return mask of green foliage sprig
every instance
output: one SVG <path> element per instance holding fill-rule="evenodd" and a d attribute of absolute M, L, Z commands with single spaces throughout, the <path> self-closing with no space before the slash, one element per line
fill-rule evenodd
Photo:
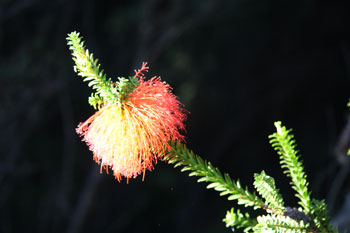
<path fill-rule="evenodd" d="M 268 206 L 272 207 L 271 209 L 275 211 L 274 213 L 279 214 L 283 214 L 284 210 L 285 210 L 284 206 L 284 202 L 282 197 L 279 193 L 275 186 L 275 182 L 273 178 L 269 176 L 263 171 L 259 174 L 254 174 L 254 186 L 260 195 L 266 200 L 265 204 Z M 270 208 L 266 210 L 269 212 Z"/>
<path fill-rule="evenodd" d="M 295 150 L 295 144 L 294 135 L 290 134 L 291 130 L 287 130 L 285 126 L 281 127 L 281 122 L 276 122 L 275 124 L 277 132 L 269 136 L 271 145 L 277 152 L 280 156 L 281 167 L 287 169 L 283 172 L 292 179 L 290 183 L 292 187 L 296 192 L 296 197 L 300 199 L 299 203 L 302 207 L 305 213 L 310 213 L 311 206 L 310 193 L 307 188 L 308 184 L 306 175 L 303 170 L 303 166 L 301 161 L 299 161 L 299 157 L 297 154 L 297 150 Z"/>
<path fill-rule="evenodd" d="M 258 216 L 257 219 L 258 225 L 257 223 L 253 229 L 252 228 L 253 232 L 273 232 L 280 233 L 278 232 L 285 233 L 296 233 L 296 232 L 300 233 L 313 232 L 310 228 L 309 230 L 309 225 L 304 223 L 303 221 L 295 221 L 288 217 L 283 215 L 266 215 L 262 216 Z"/>
<path fill-rule="evenodd" d="M 248 232 L 252 230 L 254 226 L 256 226 L 258 222 L 257 221 L 257 220 L 250 217 L 249 213 L 246 213 L 242 214 L 239 208 L 238 210 L 237 208 L 236 213 L 233 207 L 231 210 L 227 211 L 226 217 L 222 220 L 226 223 L 226 227 L 236 226 L 238 228 L 244 228 L 244 232 Z"/>
<path fill-rule="evenodd" d="M 137 76 L 127 78 L 119 77 L 117 82 L 113 82 L 111 78 L 107 78 L 105 73 L 104 75 L 104 69 L 100 69 L 100 64 L 98 63 L 98 59 L 94 59 L 93 54 L 88 51 L 85 47 L 83 39 L 78 32 L 73 32 L 68 34 L 67 41 L 69 48 L 72 52 L 73 59 L 75 63 L 74 70 L 80 76 L 84 78 L 83 81 L 89 81 L 88 86 L 92 87 L 96 92 L 92 94 L 89 98 L 89 104 L 95 108 L 99 108 L 107 103 L 114 104 L 119 104 L 123 102 L 128 96 L 138 85 L 138 80 Z"/>
<path fill-rule="evenodd" d="M 239 205 L 265 210 L 268 214 L 258 216 L 254 219 L 247 213 L 242 213 L 240 209 L 234 210 L 233 208 L 227 212 L 226 216 L 223 220 L 227 227 L 243 228 L 245 232 L 280 232 L 297 233 L 301 232 L 324 233 L 335 233 L 339 231 L 331 225 L 328 215 L 325 202 L 310 198 L 312 193 L 308 191 L 308 184 L 302 163 L 299 158 L 291 130 L 287 130 L 280 122 L 275 122 L 276 132 L 269 136 L 271 145 L 277 152 L 280 156 L 281 167 L 285 169 L 284 173 L 291 178 L 291 186 L 296 192 L 296 196 L 299 200 L 298 204 L 301 205 L 298 208 L 286 207 L 282 197 L 275 185 L 273 177 L 269 176 L 263 171 L 259 174 L 254 174 L 254 186 L 260 196 L 242 187 L 240 182 L 234 180 L 226 173 L 222 174 L 218 168 L 214 167 L 211 163 L 204 160 L 199 156 L 195 154 L 184 145 L 179 143 L 173 145 L 173 149 L 165 156 L 165 159 L 176 167 L 182 166 L 181 171 L 190 171 L 189 176 L 199 176 L 198 182 L 208 182 L 207 189 L 212 188 L 219 192 L 221 196 L 228 195 L 228 200 L 236 200 Z"/>
<path fill-rule="evenodd" d="M 253 193 L 249 192 L 247 188 L 243 188 L 239 180 L 233 181 L 226 172 L 223 176 L 218 168 L 214 167 L 211 163 L 204 160 L 199 156 L 195 154 L 191 150 L 187 149 L 186 145 L 179 143 L 173 145 L 174 150 L 167 154 L 166 158 L 170 164 L 175 164 L 174 167 L 183 166 L 182 171 L 191 171 L 189 176 L 200 176 L 197 182 L 207 182 L 211 183 L 206 187 L 209 189 L 213 189 L 220 192 L 220 196 L 228 195 L 228 200 L 237 200 L 239 205 L 249 206 L 255 208 L 253 209 L 265 208 L 263 200 Z"/>

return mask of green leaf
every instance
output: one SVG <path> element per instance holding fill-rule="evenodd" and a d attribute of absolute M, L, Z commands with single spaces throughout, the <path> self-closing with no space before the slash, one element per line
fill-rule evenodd
<path fill-rule="evenodd" d="M 73 59 L 75 63 L 74 70 L 80 76 L 84 78 L 83 81 L 88 82 L 88 86 L 97 91 L 91 95 L 94 97 L 89 99 L 89 103 L 96 109 L 97 105 L 102 106 L 101 102 L 106 103 L 112 104 L 121 103 L 125 101 L 128 97 L 131 92 L 138 86 L 138 79 L 135 77 L 129 77 L 129 79 L 123 78 L 118 78 L 118 82 L 113 83 L 110 78 L 107 78 L 103 70 L 100 69 L 100 64 L 98 64 L 98 59 L 94 59 L 93 54 L 89 53 L 88 49 L 85 49 L 84 41 L 78 32 L 73 32 L 68 34 L 67 41 L 69 48 L 72 52 Z"/>
<path fill-rule="evenodd" d="M 256 224 L 254 228 L 253 227 L 254 232 L 265 232 L 284 233 L 305 233 L 309 232 L 309 226 L 308 224 L 304 224 L 303 221 L 298 222 L 288 217 L 281 215 L 266 215 L 264 216 L 258 216 L 257 219 L 258 224 Z"/>
<path fill-rule="evenodd" d="M 281 162 L 281 167 L 286 169 L 285 172 L 291 179 L 292 188 L 296 191 L 296 196 L 300 199 L 299 203 L 302 207 L 305 213 L 309 213 L 311 210 L 311 200 L 310 196 L 311 194 L 308 190 L 308 183 L 306 179 L 307 177 L 304 172 L 302 162 L 299 161 L 298 151 L 295 149 L 295 145 L 294 136 L 290 132 L 292 131 L 287 129 L 281 125 L 281 122 L 275 122 L 277 132 L 269 136 L 272 147 L 277 151 L 280 156 Z"/>
<path fill-rule="evenodd" d="M 199 182 L 207 182 L 211 183 L 206 187 L 209 189 L 213 189 L 219 192 L 221 196 L 228 195 L 228 200 L 237 200 L 239 205 L 250 206 L 255 209 L 260 208 L 264 208 L 264 202 L 254 193 L 249 192 L 247 188 L 243 189 L 239 181 L 233 181 L 227 173 L 223 175 L 218 168 L 214 167 L 211 163 L 204 160 L 199 156 L 195 154 L 190 150 L 188 150 L 184 144 L 178 143 L 172 143 L 172 148 L 174 149 L 169 150 L 165 158 L 169 163 L 174 164 L 174 167 L 183 166 L 182 171 L 191 171 L 188 176 L 199 176 Z"/>
<path fill-rule="evenodd" d="M 227 213 L 223 221 L 226 225 L 226 227 L 234 227 L 238 229 L 240 228 L 244 228 L 244 232 L 249 232 L 257 223 L 257 221 L 256 220 L 251 218 L 248 213 L 246 213 L 242 214 L 239 209 L 236 212 L 233 207 L 230 211 L 227 211 Z"/>
<path fill-rule="evenodd" d="M 338 231 L 331 223 L 329 218 L 326 204 L 324 200 L 319 201 L 321 200 L 312 199 L 312 206 L 313 206 L 310 216 L 313 220 L 315 225 L 318 229 L 323 229 L 325 230 L 321 233 L 325 232 L 326 233 L 330 232 L 337 233 Z"/>
<path fill-rule="evenodd" d="M 284 211 L 284 204 L 282 196 L 279 194 L 279 190 L 275 187 L 275 182 L 273 178 L 269 176 L 263 171 L 259 174 L 254 174 L 254 179 L 255 179 L 254 183 L 253 183 L 259 194 L 265 199 L 265 203 L 269 206 L 268 213 L 270 210 L 278 214 L 282 214 Z"/>

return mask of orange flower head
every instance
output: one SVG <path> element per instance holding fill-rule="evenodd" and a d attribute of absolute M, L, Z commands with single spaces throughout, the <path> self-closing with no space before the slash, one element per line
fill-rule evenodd
<path fill-rule="evenodd" d="M 184 121 L 186 117 L 186 112 L 182 109 L 182 105 L 172 93 L 169 85 L 161 81 L 160 77 L 155 77 L 147 81 L 144 80 L 143 71 L 147 71 L 146 63 L 144 63 L 141 69 L 133 76 L 139 78 L 138 86 L 129 94 L 125 101 L 117 104 L 111 104 L 107 103 L 98 111 L 86 121 L 78 126 L 77 133 L 81 135 L 93 153 L 95 161 L 101 164 L 101 169 L 104 168 L 108 171 L 108 166 L 112 169 L 115 177 L 120 181 L 122 176 L 128 178 L 134 178 L 142 172 L 144 178 L 145 170 L 152 170 L 155 163 L 170 148 L 169 141 L 180 141 L 184 139 L 179 130 L 184 130 Z"/>

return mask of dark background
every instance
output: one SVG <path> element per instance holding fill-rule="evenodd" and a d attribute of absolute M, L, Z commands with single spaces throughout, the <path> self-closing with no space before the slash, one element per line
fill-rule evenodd
<path fill-rule="evenodd" d="M 76 30 L 84 36 L 87 46 L 99 60 L 108 75 L 113 78 L 132 75 L 134 69 L 140 68 L 142 61 L 148 61 L 150 68 L 148 76 L 159 75 L 174 88 L 174 92 L 191 112 L 186 123 L 187 127 L 186 139 L 188 147 L 252 189 L 253 174 L 264 169 L 269 175 L 274 176 L 288 206 L 295 206 L 297 200 L 279 166 L 278 157 L 269 144 L 267 136 L 274 132 L 274 121 L 280 120 L 289 128 L 293 128 L 314 197 L 327 200 L 331 216 L 338 227 L 349 230 L 350 182 L 348 168 L 349 161 L 344 154 L 349 145 L 348 107 L 350 76 L 350 10 L 343 1 L 297 0 L 292 1 L 262 0 L 243 0 L 229 1 L 219 0 L 85 1 L 1 0 L 0 5 L 0 190 L 0 232 L 44 232 L 74 233 L 83 232 L 138 232 L 232 232 L 222 222 L 227 210 L 237 204 L 227 200 L 186 174 L 159 160 L 153 172 L 147 172 L 144 183 L 139 176 L 136 180 L 117 182 L 112 175 L 100 174 L 99 167 L 92 159 L 92 154 L 75 133 L 75 127 L 95 112 L 86 101 L 92 90 L 73 72 L 73 62 L 65 40 L 67 33 Z"/>

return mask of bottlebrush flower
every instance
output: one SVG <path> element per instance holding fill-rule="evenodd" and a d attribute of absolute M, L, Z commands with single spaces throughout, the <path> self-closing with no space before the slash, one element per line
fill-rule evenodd
<path fill-rule="evenodd" d="M 96 113 L 83 123 L 79 124 L 76 132 L 81 135 L 93 153 L 95 161 L 101 164 L 101 171 L 103 167 L 108 171 L 108 167 L 112 169 L 114 175 L 119 182 L 122 176 L 128 178 L 134 178 L 143 172 L 143 179 L 146 170 L 152 170 L 154 165 L 170 147 L 169 141 L 180 141 L 184 139 L 179 130 L 184 130 L 184 121 L 186 117 L 186 112 L 182 109 L 182 105 L 171 91 L 171 87 L 166 83 L 161 81 L 160 77 L 154 77 L 146 81 L 143 72 L 149 69 L 144 62 L 142 68 L 136 72 L 134 78 L 138 78 L 138 85 L 121 101 L 117 103 L 104 103 L 100 109 Z"/>

